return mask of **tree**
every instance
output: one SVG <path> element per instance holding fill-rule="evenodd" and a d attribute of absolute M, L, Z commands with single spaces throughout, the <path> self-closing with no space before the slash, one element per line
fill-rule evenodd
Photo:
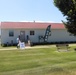
<path fill-rule="evenodd" d="M 76 0 L 54 0 L 54 5 L 61 11 L 64 16 L 66 16 L 66 20 L 68 20 L 66 22 L 62 21 L 67 29 L 68 31 L 69 32 L 73 34 L 74 35 L 76 35 Z"/>

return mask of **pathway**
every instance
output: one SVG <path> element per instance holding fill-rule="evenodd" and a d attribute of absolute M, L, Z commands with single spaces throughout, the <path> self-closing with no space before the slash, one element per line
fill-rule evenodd
<path fill-rule="evenodd" d="M 36 46 L 28 47 L 30 46 L 25 47 L 25 49 L 29 49 L 40 48 L 45 48 L 56 47 L 53 45 L 49 46 Z M 11 48 L 3 47 L 5 48 L 1 48 L 0 50 L 15 50 L 19 48 L 13 47 L 15 48 L 9 47 Z"/>

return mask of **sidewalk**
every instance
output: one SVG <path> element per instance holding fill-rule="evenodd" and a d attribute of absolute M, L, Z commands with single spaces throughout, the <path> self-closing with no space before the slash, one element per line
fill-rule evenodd
<path fill-rule="evenodd" d="M 54 45 L 40 45 L 38 46 L 39 45 L 30 47 L 29 46 L 25 47 L 25 49 L 29 49 L 40 48 L 46 48 L 57 47 Z M 0 52 L 2 50 L 18 50 L 18 48 L 14 47 L 2 47 L 4 48 L 0 48 Z M 69 44 L 69 46 L 76 46 L 76 44 Z M 20 49 L 19 48 L 19 50 L 20 50 Z"/>
<path fill-rule="evenodd" d="M 56 47 L 54 45 L 51 45 L 49 46 L 48 44 L 47 46 L 32 46 L 32 47 L 30 47 L 28 46 L 23 49 L 34 49 L 34 48 L 51 48 L 51 47 Z M 14 48 L 10 47 L 10 48 L 5 47 L 0 49 L 0 50 L 15 50 L 18 49 L 18 48 L 15 47 Z M 20 48 L 19 49 L 20 49 Z"/>

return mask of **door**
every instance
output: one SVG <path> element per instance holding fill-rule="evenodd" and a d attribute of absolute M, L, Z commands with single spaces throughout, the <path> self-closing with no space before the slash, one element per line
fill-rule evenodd
<path fill-rule="evenodd" d="M 20 31 L 20 38 L 21 42 L 25 42 L 25 31 Z"/>

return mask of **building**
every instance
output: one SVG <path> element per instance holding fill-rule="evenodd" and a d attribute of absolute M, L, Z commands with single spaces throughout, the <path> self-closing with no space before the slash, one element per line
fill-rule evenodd
<path fill-rule="evenodd" d="M 68 32 L 67 31 L 65 27 L 62 23 L 48 23 L 34 22 L 1 22 L 1 44 L 7 44 L 8 43 L 9 44 L 14 43 L 12 44 L 16 44 L 16 38 L 20 35 L 21 36 L 21 40 L 24 41 L 26 42 L 24 43 L 27 43 L 29 39 L 31 42 L 32 43 L 46 43 L 44 42 L 51 43 L 61 43 L 59 42 L 64 43 L 64 42 L 67 43 L 76 42 L 76 37 L 72 35 Z M 43 37 L 40 39 L 39 36 L 44 36 L 45 36 L 46 30 L 49 25 L 51 25 L 50 29 L 51 31 L 51 35 L 48 36 L 46 41 L 44 41 Z"/>

